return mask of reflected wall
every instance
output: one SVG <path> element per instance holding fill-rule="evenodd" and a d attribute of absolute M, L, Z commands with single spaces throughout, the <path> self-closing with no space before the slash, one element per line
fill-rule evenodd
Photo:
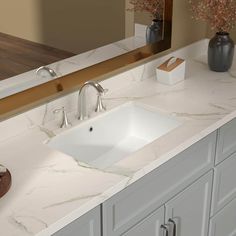
<path fill-rule="evenodd" d="M 56 48 L 75 53 L 79 53 L 87 51 L 124 38 L 125 36 L 125 0 L 88 0 L 84 1 L 70 0 L 32 0 L 22 0 L 18 1 L 12 0 L 0 0 L 0 32 L 8 34 L 35 42 L 51 46 Z"/>

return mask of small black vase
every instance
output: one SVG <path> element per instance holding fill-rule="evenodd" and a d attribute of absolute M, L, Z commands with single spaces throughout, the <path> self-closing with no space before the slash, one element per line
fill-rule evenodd
<path fill-rule="evenodd" d="M 163 25 L 163 21 L 161 20 L 154 19 L 151 24 L 152 25 L 147 26 L 146 35 L 146 41 L 148 44 L 157 42 L 162 40 L 162 33 Z"/>
<path fill-rule="evenodd" d="M 221 72 L 225 72 L 229 70 L 232 65 L 233 58 L 234 54 L 234 43 L 232 39 L 230 38 L 229 33 L 225 32 L 219 32 L 210 40 L 208 48 L 208 63 L 209 67 L 212 71 Z"/>

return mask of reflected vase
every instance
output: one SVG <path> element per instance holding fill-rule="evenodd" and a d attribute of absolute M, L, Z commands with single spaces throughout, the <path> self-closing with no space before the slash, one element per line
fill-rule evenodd
<path fill-rule="evenodd" d="M 234 43 L 232 39 L 230 38 L 229 33 L 225 32 L 218 32 L 210 41 L 208 47 L 208 63 L 210 70 L 218 72 L 225 72 L 227 71 L 231 68 L 233 60 L 234 54 Z"/>
<path fill-rule="evenodd" d="M 146 33 L 146 41 L 148 44 L 158 42 L 162 40 L 163 23 L 163 21 L 162 20 L 158 20 L 154 19 L 151 24 L 152 25 L 147 26 Z"/>

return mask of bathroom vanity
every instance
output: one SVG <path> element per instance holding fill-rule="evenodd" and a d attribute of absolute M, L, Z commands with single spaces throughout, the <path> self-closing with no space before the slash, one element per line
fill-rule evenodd
<path fill-rule="evenodd" d="M 107 108 L 105 112 L 97 114 L 90 111 L 90 119 L 78 122 L 77 107 L 78 91 L 0 123 L 0 132 L 5 134 L 0 140 L 1 163 L 11 171 L 13 183 L 11 189 L 0 201 L 0 226 L 4 236 L 26 236 L 30 235 L 43 236 L 146 236 L 229 236 L 236 235 L 236 153 L 236 82 L 233 73 L 216 73 L 209 71 L 206 62 L 205 53 L 208 41 L 203 40 L 189 46 L 101 82 L 102 87 L 108 89 L 103 101 Z M 155 67 L 171 56 L 186 58 L 186 80 L 173 86 L 164 85 L 156 82 Z M 117 152 L 109 158 L 103 156 L 112 144 L 119 142 L 119 135 L 133 136 L 143 139 L 140 146 L 133 148 L 131 140 L 120 148 L 121 154 L 115 159 Z M 56 117 L 52 110 L 65 106 L 72 126 L 64 130 L 59 128 L 61 122 L 59 113 Z M 78 140 L 85 153 L 77 156 L 70 151 L 73 140 Z M 103 157 L 98 161 L 95 156 L 87 151 L 87 146 Z M 96 92 L 91 90 L 89 104 L 93 104 Z M 91 154 L 92 162 L 84 157 Z M 152 137 L 145 136 L 148 132 Z"/>
<path fill-rule="evenodd" d="M 235 219 L 236 199 L 235 169 L 236 163 L 236 119 L 234 119 L 210 134 L 173 158 L 158 168 L 104 202 L 101 206 L 96 208 L 53 235 L 57 236 L 70 235 L 88 235 L 86 236 L 106 235 L 119 236 L 117 235 L 134 236 L 151 235 L 155 236 L 162 235 L 179 235 L 184 236 L 191 235 L 195 236 L 204 235 L 214 236 L 227 235 L 234 235 L 236 231 Z"/>

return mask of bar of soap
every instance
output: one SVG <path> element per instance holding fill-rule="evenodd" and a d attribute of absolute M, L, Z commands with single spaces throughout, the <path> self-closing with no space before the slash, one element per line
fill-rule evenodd
<path fill-rule="evenodd" d="M 172 57 L 170 58 L 162 64 L 156 68 L 156 71 L 157 81 L 164 84 L 172 85 L 184 80 L 185 78 L 185 65 L 186 63 L 184 59 Z"/>
<path fill-rule="evenodd" d="M 1 165 L 0 166 L 0 175 L 6 173 L 7 172 L 7 168 Z"/>

